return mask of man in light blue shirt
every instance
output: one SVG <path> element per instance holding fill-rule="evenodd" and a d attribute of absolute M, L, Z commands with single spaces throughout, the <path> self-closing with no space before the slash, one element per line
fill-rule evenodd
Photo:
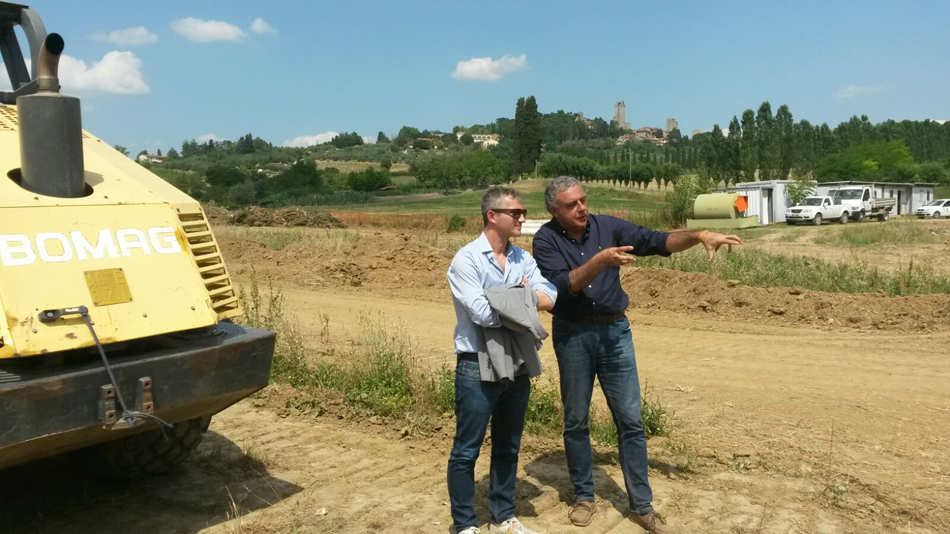
<path fill-rule="evenodd" d="M 474 468 L 490 419 L 492 444 L 488 504 L 490 515 L 490 533 L 532 534 L 514 515 L 514 494 L 518 457 L 530 391 L 530 380 L 523 368 L 513 381 L 490 382 L 481 380 L 477 354 L 479 329 L 502 327 L 499 316 L 489 305 L 484 289 L 496 286 L 521 283 L 529 286 L 538 295 L 538 310 L 551 311 L 558 292 L 540 273 L 531 254 L 508 241 L 521 235 L 521 227 L 527 213 L 516 190 L 506 187 L 492 187 L 483 196 L 481 208 L 485 230 L 479 237 L 458 251 L 447 273 L 457 317 L 454 339 L 457 362 L 455 381 L 455 400 L 457 428 L 448 464 L 448 487 L 455 532 L 459 534 L 478 534 L 478 523 L 474 508 Z"/>

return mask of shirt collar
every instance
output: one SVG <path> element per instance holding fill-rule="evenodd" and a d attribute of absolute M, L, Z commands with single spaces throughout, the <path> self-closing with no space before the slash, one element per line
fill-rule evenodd
<path fill-rule="evenodd" d="M 567 233 L 565 229 L 559 223 L 556 218 L 552 217 L 551 221 L 553 228 L 557 234 L 559 234 L 568 239 L 573 239 Z M 590 232 L 591 224 L 594 216 L 590 213 L 588 217 L 588 222 L 585 228 L 585 230 L 581 238 L 581 242 L 587 237 Z"/>
<path fill-rule="evenodd" d="M 476 247 L 480 253 L 493 253 L 492 247 L 486 236 L 484 230 L 476 241 Z M 511 250 L 511 244 L 509 241 L 506 245 L 506 256 Z"/>

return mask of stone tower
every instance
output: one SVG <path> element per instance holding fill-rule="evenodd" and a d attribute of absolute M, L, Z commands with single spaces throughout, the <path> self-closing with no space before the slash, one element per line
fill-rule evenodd
<path fill-rule="evenodd" d="M 621 101 L 615 103 L 615 111 L 613 121 L 617 123 L 620 127 L 626 130 L 630 130 L 630 124 L 626 122 L 625 117 L 625 103 L 622 99 Z"/>

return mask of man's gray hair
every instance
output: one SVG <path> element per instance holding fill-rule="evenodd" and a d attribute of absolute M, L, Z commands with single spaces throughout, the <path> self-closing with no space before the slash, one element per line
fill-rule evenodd
<path fill-rule="evenodd" d="M 580 182 L 576 178 L 569 176 L 563 175 L 555 178 L 548 184 L 545 190 L 545 204 L 548 209 L 552 209 L 557 207 L 557 203 L 556 198 L 557 194 L 570 188 L 576 185 L 580 185 Z"/>
<path fill-rule="evenodd" d="M 488 189 L 482 197 L 481 206 L 481 210 L 483 218 L 483 224 L 487 227 L 488 220 L 487 215 L 488 211 L 493 209 L 502 208 L 503 201 L 507 198 L 511 198 L 520 201 L 522 200 L 518 191 L 510 187 L 502 186 L 493 186 Z"/>

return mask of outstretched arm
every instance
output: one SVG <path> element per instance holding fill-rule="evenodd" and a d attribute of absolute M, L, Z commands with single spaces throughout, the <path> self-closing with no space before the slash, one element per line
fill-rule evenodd
<path fill-rule="evenodd" d="M 705 246 L 708 260 L 712 260 L 716 252 L 723 245 L 742 245 L 743 243 L 739 237 L 734 235 L 727 235 L 707 230 L 693 231 L 673 232 L 669 234 L 666 243 L 666 250 L 672 253 L 681 252 L 701 243 Z"/>

